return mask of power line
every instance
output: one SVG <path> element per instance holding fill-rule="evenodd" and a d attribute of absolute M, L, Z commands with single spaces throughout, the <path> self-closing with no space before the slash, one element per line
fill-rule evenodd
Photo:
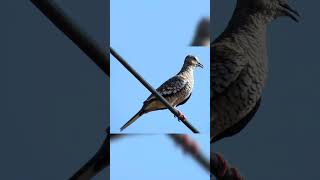
<path fill-rule="evenodd" d="M 198 146 L 196 143 L 197 142 L 192 141 L 190 137 L 186 135 L 170 134 L 172 135 L 168 135 L 173 141 L 181 147 L 184 151 L 189 153 L 202 167 L 208 171 L 210 171 L 210 162 L 206 157 L 206 156 L 199 151 Z"/>
<path fill-rule="evenodd" d="M 104 50 L 100 49 L 92 39 L 90 39 L 88 35 L 80 30 L 80 28 L 74 24 L 70 18 L 52 1 L 44 0 L 30 0 L 39 10 L 69 38 L 103 71 L 110 78 L 110 69 L 109 58 Z M 95 175 L 107 166 L 109 166 L 110 160 L 110 140 L 122 136 L 112 135 L 110 137 L 110 129 L 108 128 L 106 137 L 101 147 L 93 158 L 74 174 L 71 178 L 77 179 L 81 173 L 94 172 L 88 175 L 92 177 Z M 139 81 L 165 105 L 167 106 L 170 111 L 178 117 L 180 116 L 179 112 L 175 109 L 155 90 L 137 73 L 132 73 L 136 71 L 125 61 L 111 48 L 111 53 L 119 60 L 123 60 L 122 63 Z M 185 119 L 180 119 L 185 125 L 195 133 L 199 132 Z M 89 171 L 90 167 L 94 167 L 93 171 Z"/>
<path fill-rule="evenodd" d="M 191 124 L 190 124 L 186 118 L 179 118 L 181 114 L 180 113 L 180 112 L 171 106 L 167 100 L 150 85 L 138 72 L 134 70 L 134 68 L 129 65 L 111 46 L 110 48 L 110 52 L 126 69 L 134 76 L 154 95 L 164 104 L 167 108 L 187 126 L 191 131 L 195 133 L 199 133 L 199 131 Z"/>
<path fill-rule="evenodd" d="M 93 62 L 106 74 L 110 77 L 110 69 L 109 58 L 106 51 L 101 49 L 95 42 L 72 21 L 54 1 L 48 0 L 30 0 L 46 17 L 70 39 L 89 57 L 90 57 Z"/>

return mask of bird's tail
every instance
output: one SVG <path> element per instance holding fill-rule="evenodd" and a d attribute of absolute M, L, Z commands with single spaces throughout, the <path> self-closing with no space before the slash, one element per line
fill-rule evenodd
<path fill-rule="evenodd" d="M 122 131 L 134 122 L 140 117 L 144 114 L 142 109 L 136 113 L 131 119 L 120 128 L 120 131 Z"/>

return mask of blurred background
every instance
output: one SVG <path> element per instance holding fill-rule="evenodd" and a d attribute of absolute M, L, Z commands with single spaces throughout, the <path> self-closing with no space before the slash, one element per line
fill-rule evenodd
<path fill-rule="evenodd" d="M 205 180 L 209 180 L 210 177 L 208 172 L 199 165 L 190 155 L 185 152 L 166 135 L 130 135 L 130 136 L 115 140 L 111 144 L 111 164 L 110 169 L 111 171 L 110 178 L 116 180 L 129 180 L 134 179 L 145 180 L 156 179 L 154 180 L 173 179 L 182 179 L 189 180 L 193 179 Z M 209 159 L 210 157 L 210 145 L 207 135 L 191 135 L 190 138 L 198 143 L 199 150 Z"/>
<path fill-rule="evenodd" d="M 0 117 L 1 121 L 0 134 L 1 147 L 0 160 L 0 179 L 19 180 L 23 179 L 48 180 L 56 180 L 67 179 L 89 159 L 95 154 L 105 137 L 105 129 L 108 125 L 107 121 L 109 116 L 109 80 L 103 72 L 75 45 L 59 30 L 29 1 L 9 1 L 2 1 L 1 12 L 1 40 L 0 79 L 1 83 L 0 94 Z M 64 11 L 103 48 L 107 47 L 109 35 L 108 1 L 93 0 L 89 1 L 72 1 L 55 0 Z M 108 178 L 107 170 L 103 170 L 94 180 L 104 180 Z"/>
<path fill-rule="evenodd" d="M 320 91 L 319 68 L 320 64 L 318 59 L 320 32 L 319 22 L 317 17 L 320 1 L 311 1 L 307 2 L 297 1 L 290 1 L 291 6 L 295 8 L 301 13 L 302 17 L 301 22 L 298 24 L 288 18 L 281 18 L 269 25 L 268 33 L 269 76 L 267 85 L 264 92 L 261 106 L 253 120 L 248 125 L 248 126 L 237 135 L 231 138 L 227 138 L 213 145 L 213 147 L 216 152 L 222 153 L 232 166 L 238 167 L 240 171 L 248 180 L 287 179 L 320 179 L 320 175 L 317 170 L 320 159 L 319 153 L 320 149 L 319 138 L 320 115 L 319 113 Z M 211 26 L 213 37 L 217 37 L 225 28 L 229 20 L 236 3 L 235 0 L 227 1 L 218 0 L 212 2 L 211 21 Z"/>

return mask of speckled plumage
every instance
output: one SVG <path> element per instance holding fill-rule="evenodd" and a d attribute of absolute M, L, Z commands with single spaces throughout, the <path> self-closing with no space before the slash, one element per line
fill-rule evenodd
<path fill-rule="evenodd" d="M 278 12 L 278 7 L 283 7 L 278 0 L 259 0 L 255 1 L 251 0 L 238 0 L 237 6 L 229 23 L 225 30 L 211 45 L 210 54 L 211 52 L 211 132 L 211 142 L 215 142 L 225 137 L 232 136 L 241 130 L 252 118 L 259 107 L 263 89 L 265 85 L 268 71 L 267 60 L 266 36 L 268 23 L 277 18 L 283 15 L 284 10 Z M 281 3 L 285 3 L 283 0 Z"/>
<path fill-rule="evenodd" d="M 191 95 L 194 84 L 194 79 L 193 72 L 196 67 L 203 67 L 196 57 L 189 54 L 185 59 L 184 63 L 180 71 L 174 76 L 168 80 L 163 83 L 160 87 L 156 89 L 173 107 L 184 104 L 190 97 Z M 152 94 L 144 101 L 143 106 L 138 113 L 134 116 L 124 125 L 120 129 L 121 131 L 127 127 L 135 121 L 141 116 L 146 113 L 157 110 L 166 109 L 166 106 Z"/>

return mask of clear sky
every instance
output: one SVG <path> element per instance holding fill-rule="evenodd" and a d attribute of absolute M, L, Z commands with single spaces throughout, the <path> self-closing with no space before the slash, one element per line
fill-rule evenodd
<path fill-rule="evenodd" d="M 194 91 L 189 101 L 185 104 L 178 107 L 186 116 L 192 124 L 202 132 L 209 132 L 209 48 L 192 48 L 187 45 L 191 42 L 196 25 L 201 18 L 210 14 L 209 1 L 148 1 L 144 0 L 134 1 L 123 0 L 121 1 L 113 0 L 111 3 L 111 46 L 131 64 L 155 89 L 169 78 L 176 74 L 181 68 L 186 55 L 191 54 L 198 56 L 205 69 L 195 69 L 195 82 Z M 111 56 L 111 132 L 119 132 L 120 127 L 130 119 L 142 106 L 144 101 L 151 93 L 145 88 L 119 63 Z M 182 133 L 187 133 L 192 132 L 174 118 L 173 114 L 167 110 L 162 111 L 152 112 L 143 116 L 125 130 L 124 133 L 132 132 L 149 133 L 177 132 Z"/>
<path fill-rule="evenodd" d="M 111 20 L 110 18 L 111 26 L 111 45 L 117 47 L 125 45 L 129 47 L 139 46 L 141 48 L 145 48 L 145 46 L 154 46 L 158 47 L 167 46 L 182 47 L 190 44 L 197 24 L 202 17 L 208 17 L 210 14 L 210 0 L 134 0 L 136 1 L 128 0 L 111 0 Z"/>
<path fill-rule="evenodd" d="M 209 133 L 209 95 L 209 77 L 209 48 L 177 47 L 172 47 L 162 46 L 163 47 L 145 46 L 141 52 L 139 46 L 131 47 L 127 47 L 125 43 L 123 46 L 114 48 L 122 55 L 151 85 L 156 88 L 179 71 L 182 66 L 184 59 L 187 54 L 192 54 L 197 55 L 204 67 L 203 69 L 197 68 L 194 73 L 195 79 L 195 83 L 193 93 L 188 102 L 183 105 L 177 107 L 200 132 L 205 133 Z M 151 93 L 137 80 L 113 57 L 111 59 L 111 116 L 110 120 L 113 133 L 120 132 L 120 127 L 130 119 L 142 106 L 144 101 Z M 183 123 L 179 122 L 169 110 L 162 110 L 148 113 L 142 116 L 134 123 L 121 133 L 192 133 Z"/>
<path fill-rule="evenodd" d="M 111 143 L 111 180 L 128 180 L 135 179 L 150 180 L 150 179 L 157 180 L 170 179 L 199 180 L 209 180 L 209 173 L 205 170 L 190 156 L 186 153 L 168 137 L 164 135 L 140 135 L 136 136 L 132 135 L 132 136 L 113 141 Z M 204 135 L 192 135 L 191 139 L 197 141 L 200 149 L 207 157 L 209 160 L 209 154 L 210 148 L 208 136 Z"/>
<path fill-rule="evenodd" d="M 188 46 L 191 42 L 198 21 L 203 17 L 209 16 L 210 12 L 209 5 L 211 1 L 179 1 L 161 0 L 156 1 L 140 0 L 136 1 L 124 0 L 111 0 L 111 40 L 110 45 L 155 88 L 174 75 L 180 70 L 186 56 L 192 54 L 198 57 L 200 61 L 205 67 L 196 69 L 194 73 L 195 81 L 193 94 L 187 103 L 178 107 L 186 116 L 190 122 L 203 134 L 194 139 L 199 143 L 202 151 L 209 157 L 209 95 L 209 69 L 210 53 L 208 48 L 193 48 Z M 117 179 L 128 180 L 133 178 L 143 180 L 156 179 L 209 179 L 209 174 L 204 170 L 190 157 L 183 152 L 167 137 L 163 135 L 144 135 L 140 136 L 134 136 L 111 143 L 111 179 Z M 129 120 L 142 106 L 144 101 L 151 93 L 137 80 L 114 58 L 110 56 L 111 66 L 110 93 L 111 102 L 110 113 L 111 132 L 118 133 L 121 126 Z M 177 120 L 169 110 L 147 113 L 126 129 L 122 133 L 157 133 L 193 133 L 185 125 Z"/>
<path fill-rule="evenodd" d="M 302 16 L 301 22 L 297 24 L 289 18 L 281 18 L 269 25 L 268 30 L 268 39 L 269 73 L 268 82 L 263 95 L 261 106 L 255 117 L 242 132 L 231 138 L 224 139 L 213 146 L 217 152 L 222 153 L 231 164 L 239 169 L 242 174 L 249 180 L 288 179 L 296 180 L 301 179 L 320 179 L 320 175 L 318 172 L 320 158 L 319 133 L 320 122 L 319 107 L 320 98 L 319 63 L 319 39 L 320 26 L 317 14 L 319 14 L 320 1 L 290 1 L 291 6 L 298 10 Z M 213 21 L 212 28 L 215 38 L 224 29 L 230 17 L 235 5 L 236 0 L 225 1 L 221 0 L 213 1 L 212 16 Z"/>

